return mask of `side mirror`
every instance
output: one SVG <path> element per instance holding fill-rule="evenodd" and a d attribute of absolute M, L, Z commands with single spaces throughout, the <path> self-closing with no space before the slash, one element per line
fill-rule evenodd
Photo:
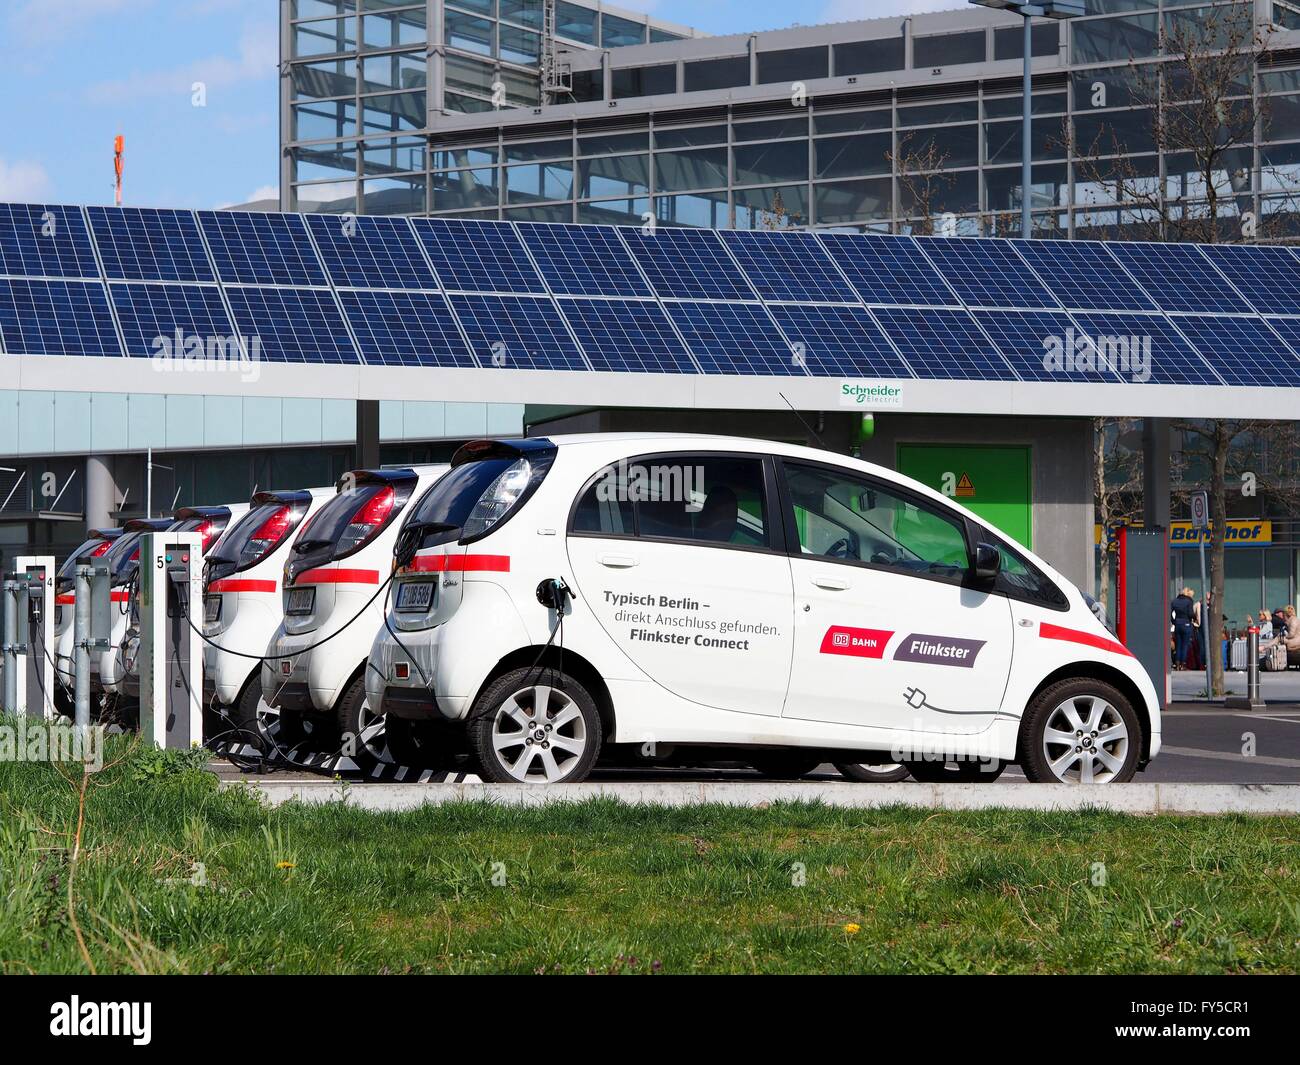
<path fill-rule="evenodd" d="M 978 542 L 975 549 L 972 570 L 974 577 L 981 581 L 993 581 L 1000 570 L 1001 559 L 999 550 L 993 545 L 983 542 Z"/>

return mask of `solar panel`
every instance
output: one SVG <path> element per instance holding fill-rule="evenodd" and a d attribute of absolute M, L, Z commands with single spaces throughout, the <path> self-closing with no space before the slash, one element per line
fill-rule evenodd
<path fill-rule="evenodd" d="M 689 299 L 726 299 L 753 300 L 755 293 L 715 232 L 681 227 L 659 226 L 650 235 L 637 228 L 625 227 L 621 231 L 633 254 L 659 296 Z"/>
<path fill-rule="evenodd" d="M 1268 319 L 1268 323 L 1274 331 L 1278 333 L 1290 347 L 1294 355 L 1300 357 L 1300 318 L 1274 316 Z"/>
<path fill-rule="evenodd" d="M 417 234 L 447 290 L 519 293 L 544 293 L 546 288 L 524 249 L 515 228 L 510 223 L 474 220 L 412 218 Z"/>
<path fill-rule="evenodd" d="M 1022 379 L 1034 381 L 1085 381 L 1114 384 L 1118 378 L 1106 366 L 1098 367 L 1095 358 L 1089 357 L 1091 339 L 1075 327 L 1069 316 L 1062 312 L 1035 310 L 1031 311 L 975 311 L 971 313 Z"/>
<path fill-rule="evenodd" d="M 1163 311 L 1246 313 L 1251 309 L 1231 288 L 1226 279 L 1213 268 L 1210 262 L 1195 245 L 1183 244 L 1114 243 L 1108 246 Z"/>
<path fill-rule="evenodd" d="M 899 350 L 915 375 L 923 379 L 1010 380 L 1015 378 L 1014 373 L 968 312 L 959 310 L 933 309 L 878 308 L 871 312 L 887 336 Z"/>
<path fill-rule="evenodd" d="M 131 356 L 162 356 L 194 358 L 235 359 L 240 358 L 238 345 L 230 343 L 234 331 L 217 288 L 212 286 L 136 283 L 116 283 L 110 285 L 110 295 L 121 325 L 126 353 Z"/>
<path fill-rule="evenodd" d="M 1300 387 L 1300 359 L 1260 319 L 1253 317 L 1179 316 L 1174 323 L 1226 384 L 1246 386 Z"/>
<path fill-rule="evenodd" d="M 0 204 L 0 274 L 53 277 L 99 278 L 99 272 L 84 219 L 79 208 L 56 205 L 29 204 Z"/>
<path fill-rule="evenodd" d="M 351 325 L 364 361 L 369 364 L 472 367 L 476 366 L 444 296 L 438 293 L 362 291 L 342 290 L 339 294 L 348 321 Z"/>
<path fill-rule="evenodd" d="M 1092 241 L 1037 240 L 1014 240 L 1012 245 L 1028 262 L 1055 296 L 1069 309 L 1150 311 L 1156 309 L 1155 304 L 1135 286 L 1134 282 L 1101 242 Z"/>
<path fill-rule="evenodd" d="M 1244 245 L 1212 245 L 1201 248 L 1215 267 L 1225 275 L 1258 312 L 1268 314 L 1300 314 L 1300 260 L 1289 248 L 1278 246 Z"/>
<path fill-rule="evenodd" d="M 1114 313 L 1075 314 L 1075 320 L 1089 335 L 1099 358 L 1120 366 L 1119 377 L 1134 383 L 1192 384 L 1220 384 L 1219 380 L 1207 364 L 1163 316 Z M 1128 369 L 1123 368 L 1126 352 Z M 1150 365 L 1144 369 L 1143 362 L 1148 360 Z"/>
<path fill-rule="evenodd" d="M 5 351 L 11 354 L 94 356 L 121 356 L 122 352 L 114 326 L 103 283 L 56 280 L 0 279 L 0 329 Z"/>
<path fill-rule="evenodd" d="M 558 303 L 595 370 L 664 373 L 696 373 L 696 367 L 664 312 L 656 302 L 614 299 L 560 298 Z"/>
<path fill-rule="evenodd" d="M 534 257 L 543 276 L 553 292 L 577 295 L 648 296 L 651 290 L 613 227 L 552 223 L 522 223 L 519 230 L 525 244 Z"/>
<path fill-rule="evenodd" d="M 306 227 L 300 215 L 234 211 L 200 211 L 197 218 L 208 242 L 220 279 L 225 282 L 264 285 L 324 286 L 328 283 L 323 269 L 307 235 Z"/>
<path fill-rule="evenodd" d="M 1036 278 L 1009 241 L 966 238 L 916 237 L 917 244 L 968 306 L 996 308 L 1036 308 L 1057 309 L 1061 305 L 1043 283 Z"/>
<path fill-rule="evenodd" d="M 913 375 L 891 346 L 868 312 L 861 308 L 824 306 L 772 305 L 772 313 L 793 345 L 803 345 L 799 350 L 810 373 L 815 376 L 869 376 L 909 378 Z"/>
<path fill-rule="evenodd" d="M 587 365 L 555 305 L 549 298 L 466 294 L 450 296 L 453 309 L 469 337 L 472 348 L 482 366 L 511 369 L 586 370 Z"/>
<path fill-rule="evenodd" d="M 823 233 L 818 235 L 831 257 L 845 273 L 864 302 L 883 305 L 959 305 L 958 298 L 910 237 Z"/>
<path fill-rule="evenodd" d="M 331 281 L 342 287 L 437 290 L 439 286 L 406 219 L 398 217 L 312 214 L 306 218 Z"/>
<path fill-rule="evenodd" d="M 129 208 L 92 207 L 88 211 L 92 233 L 108 280 L 123 280 L 202 282 L 215 279 L 193 215 L 190 211 Z"/>
<path fill-rule="evenodd" d="M 760 295 L 765 299 L 794 302 L 858 303 L 858 298 L 814 236 L 804 231 L 782 232 L 760 231 L 722 231 L 720 235 Z"/>
<path fill-rule="evenodd" d="M 226 290 L 239 332 L 250 346 L 250 358 L 281 362 L 340 363 L 357 363 L 359 358 L 331 292 L 319 289 L 267 288 L 227 286 Z"/>
<path fill-rule="evenodd" d="M 781 375 L 801 375 L 805 371 L 797 359 L 797 353 L 776 326 L 764 306 L 751 303 L 716 303 L 689 301 L 679 302 L 671 301 L 664 304 L 668 314 L 681 332 L 705 374 Z"/>

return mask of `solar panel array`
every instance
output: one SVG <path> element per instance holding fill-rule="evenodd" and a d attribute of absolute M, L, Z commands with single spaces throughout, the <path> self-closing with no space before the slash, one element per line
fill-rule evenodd
<path fill-rule="evenodd" d="M 0 203 L 0 351 L 36 355 L 244 357 L 295 363 L 674 374 L 1300 387 L 1300 252 L 1286 247 L 1003 240 L 773 231 L 720 231 L 346 215 L 292 215 Z"/>

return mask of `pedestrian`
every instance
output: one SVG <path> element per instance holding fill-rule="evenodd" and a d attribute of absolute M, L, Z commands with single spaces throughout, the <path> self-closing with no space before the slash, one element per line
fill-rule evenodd
<path fill-rule="evenodd" d="M 1296 609 L 1292 604 L 1288 604 L 1280 609 L 1284 622 L 1283 627 L 1279 630 L 1275 628 L 1273 637 L 1268 641 L 1260 645 L 1261 656 L 1277 645 L 1281 644 L 1285 646 L 1288 654 L 1293 652 L 1300 653 L 1300 619 L 1297 615 Z"/>
<path fill-rule="evenodd" d="M 1272 638 L 1273 634 L 1273 626 L 1271 617 L 1266 610 L 1262 609 L 1258 612 L 1257 620 L 1255 623 L 1258 629 L 1259 640 L 1264 641 Z"/>
<path fill-rule="evenodd" d="M 1175 646 L 1174 653 L 1175 670 L 1185 669 L 1193 632 L 1192 623 L 1195 601 L 1192 589 L 1184 587 L 1172 601 L 1170 606 L 1173 625 Z"/>

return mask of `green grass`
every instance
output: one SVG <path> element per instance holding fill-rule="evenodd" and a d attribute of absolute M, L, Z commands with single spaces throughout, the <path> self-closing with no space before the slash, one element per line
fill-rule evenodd
<path fill-rule="evenodd" d="M 602 800 L 532 810 L 463 803 L 386 816 L 336 805 L 266 808 L 242 790 L 223 790 L 189 758 L 143 752 L 120 741 L 108 753 L 122 760 L 91 778 L 71 913 L 67 897 L 78 790 L 48 764 L 0 763 L 0 970 L 80 973 L 88 968 L 73 926 L 75 918 L 96 971 L 271 972 L 1184 972 L 1300 972 L 1300 821 L 1276 818 L 1135 818 L 1106 813 L 862 811 L 778 804 L 769 809 L 632 807 Z M 197 862 L 206 869 L 206 885 L 189 885 Z"/>

